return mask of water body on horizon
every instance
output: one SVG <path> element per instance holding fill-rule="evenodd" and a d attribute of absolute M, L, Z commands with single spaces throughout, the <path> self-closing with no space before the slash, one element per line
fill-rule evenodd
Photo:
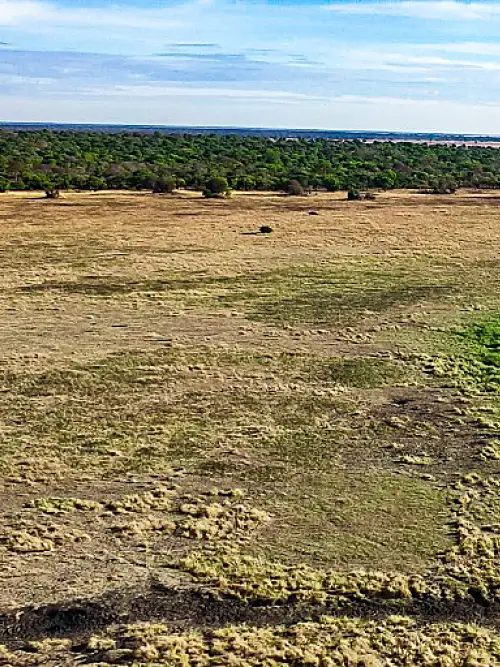
<path fill-rule="evenodd" d="M 86 132 L 90 131 L 108 133 L 130 132 L 147 134 L 158 132 L 170 134 L 226 135 L 252 136 L 282 139 L 318 139 L 345 140 L 380 141 L 399 141 L 445 143 L 488 144 L 500 145 L 500 135 L 482 135 L 464 134 L 383 132 L 366 130 L 358 131 L 303 129 L 267 128 L 210 127 L 154 125 L 75 124 L 47 123 L 28 123 L 0 122 L 0 130 L 31 131 L 49 130 L 58 131 Z"/>

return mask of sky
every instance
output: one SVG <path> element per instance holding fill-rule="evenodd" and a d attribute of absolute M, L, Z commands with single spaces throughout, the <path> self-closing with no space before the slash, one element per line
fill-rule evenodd
<path fill-rule="evenodd" d="M 441 132 L 500 134 L 500 0 L 49 0 L 0 0 L 0 121 L 140 124 Z"/>

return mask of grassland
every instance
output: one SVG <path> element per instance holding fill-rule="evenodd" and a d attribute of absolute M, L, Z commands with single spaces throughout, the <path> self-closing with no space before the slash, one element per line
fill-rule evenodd
<path fill-rule="evenodd" d="M 335 194 L 301 198 L 240 194 L 227 201 L 205 201 L 191 193 L 168 197 L 129 193 L 69 194 L 56 202 L 25 193 L 0 196 L 0 337 L 0 644 L 0 664 L 261 665 L 496 665 L 500 659 L 500 500 L 500 278 L 498 196 L 475 193 L 440 198 L 392 191 L 371 202 L 346 202 Z M 254 233 L 264 224 L 274 228 L 270 236 Z"/>

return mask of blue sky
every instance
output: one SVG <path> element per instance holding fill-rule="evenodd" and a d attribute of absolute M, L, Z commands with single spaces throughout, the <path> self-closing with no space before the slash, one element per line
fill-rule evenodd
<path fill-rule="evenodd" d="M 435 131 L 500 134 L 500 0 L 481 1 L 447 0 L 177 0 L 0 0 L 0 121 L 114 123 Z"/>

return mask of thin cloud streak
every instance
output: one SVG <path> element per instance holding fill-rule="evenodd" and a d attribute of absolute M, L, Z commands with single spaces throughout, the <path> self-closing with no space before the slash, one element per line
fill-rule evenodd
<path fill-rule="evenodd" d="M 275 91 L 252 89 L 239 89 L 208 87 L 194 87 L 172 86 L 168 87 L 149 85 L 119 85 L 112 87 L 99 87 L 89 88 L 88 92 L 109 97 L 117 96 L 148 97 L 192 97 L 240 99 L 271 100 L 278 100 L 284 102 L 315 100 L 321 99 L 309 95 L 276 90 Z"/>
<path fill-rule="evenodd" d="M 323 9 L 328 11 L 356 15 L 376 15 L 422 19 L 459 21 L 482 20 L 500 16 L 500 5 L 490 2 L 462 2 L 458 0 L 400 0 L 402 1 L 372 2 L 345 2 L 333 3 Z"/>

